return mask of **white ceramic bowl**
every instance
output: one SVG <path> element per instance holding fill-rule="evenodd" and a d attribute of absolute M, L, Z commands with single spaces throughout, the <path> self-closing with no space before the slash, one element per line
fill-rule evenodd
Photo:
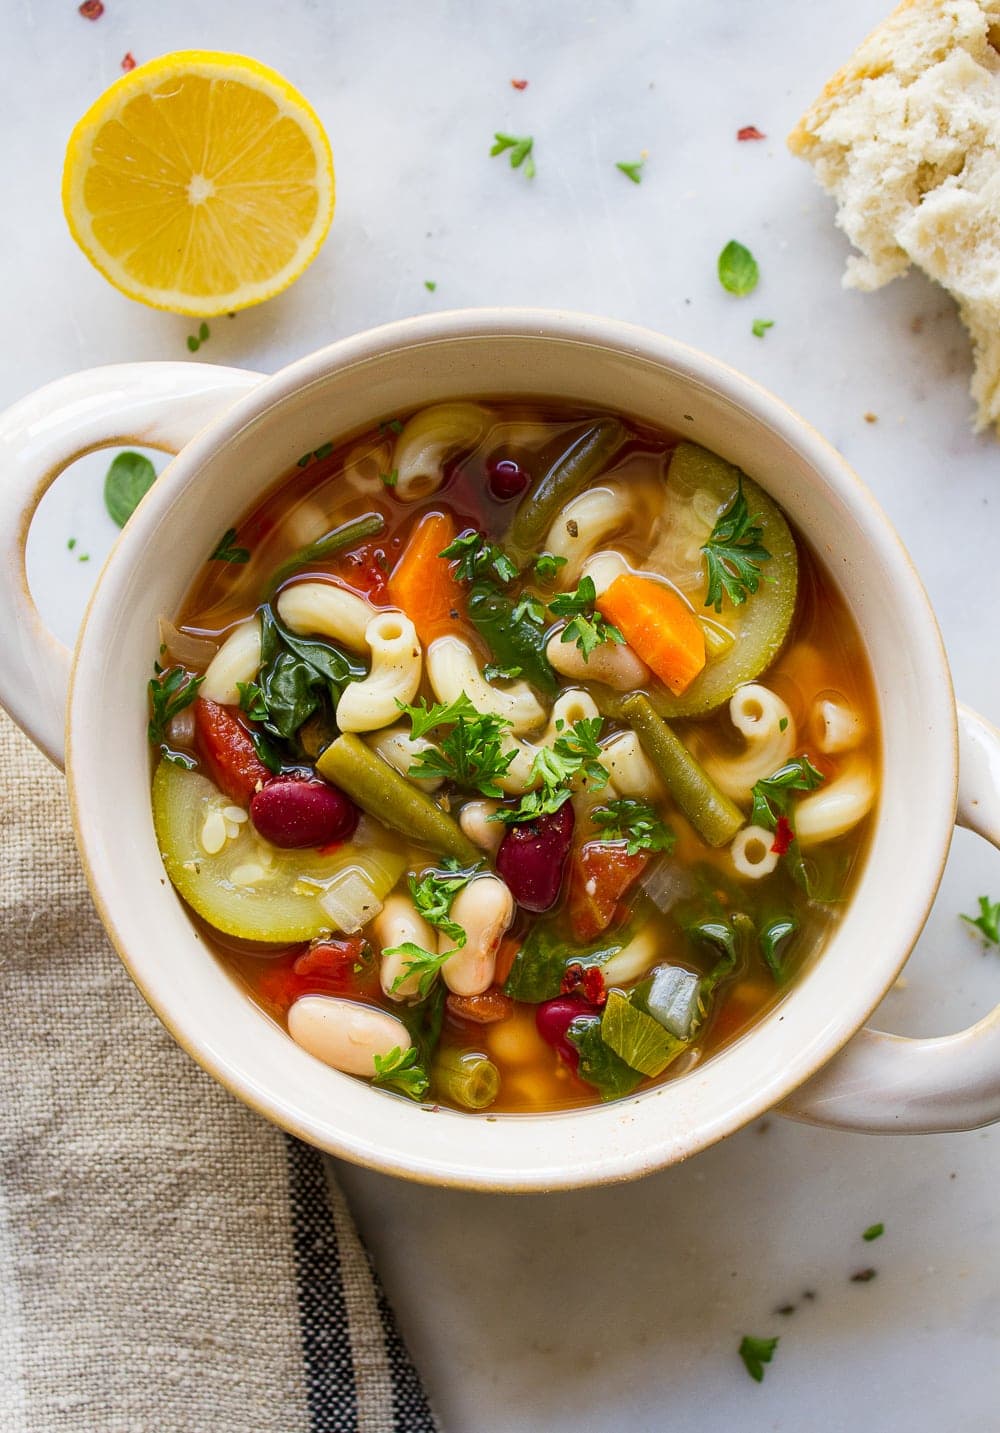
<path fill-rule="evenodd" d="M 23 539 L 33 507 L 53 476 L 82 450 L 125 440 L 179 452 L 124 530 L 101 576 L 76 647 L 67 722 L 67 772 L 80 852 L 101 916 L 132 978 L 181 1045 L 232 1092 L 291 1132 L 338 1155 L 392 1173 L 435 1183 L 504 1190 L 554 1189 L 634 1177 L 692 1155 L 776 1104 L 799 1118 L 873 1131 L 962 1129 L 1000 1117 L 1000 1015 L 943 1040 L 904 1040 L 859 1029 L 899 971 L 919 934 L 940 879 L 955 814 L 997 844 L 1000 837 L 1000 737 L 979 718 L 963 713 L 963 776 L 959 785 L 956 710 L 938 629 L 918 578 L 884 514 L 834 450 L 776 398 L 720 363 L 658 335 L 603 319 L 547 312 L 490 310 L 451 313 L 399 323 L 333 344 L 270 377 L 187 364 L 135 365 L 82 373 L 31 396 L 0 419 L 0 533 L 8 551 L 0 613 L 3 630 L 21 634 L 0 657 L 0 699 L 53 760 L 61 758 L 67 655 L 42 628 L 24 584 Z M 145 692 L 161 613 L 173 614 L 216 540 L 303 452 L 401 411 L 447 398 L 529 394 L 618 409 L 697 441 L 737 463 L 772 494 L 822 557 L 863 632 L 876 678 L 884 739 L 884 780 L 872 846 L 854 898 L 823 952 L 773 1011 L 731 1046 L 680 1079 L 611 1105 L 555 1115 L 487 1118 L 423 1109 L 329 1069 L 297 1047 L 252 1004 L 203 942 L 164 875 L 151 825 Z"/>

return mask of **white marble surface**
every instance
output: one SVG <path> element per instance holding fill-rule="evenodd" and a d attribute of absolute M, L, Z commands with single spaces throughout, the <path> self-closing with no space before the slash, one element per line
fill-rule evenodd
<path fill-rule="evenodd" d="M 61 221 L 57 180 L 68 129 L 131 50 L 138 59 L 193 45 L 249 52 L 285 72 L 312 99 L 333 139 L 339 205 L 330 239 L 308 275 L 275 303 L 216 324 L 198 359 L 270 369 L 335 337 L 396 317 L 451 306 L 528 303 L 601 311 L 652 326 L 725 357 L 786 398 L 839 446 L 887 507 L 922 571 L 942 622 L 960 693 L 987 713 L 1000 716 L 1000 677 L 991 597 L 996 565 L 1000 448 L 968 431 L 967 347 L 949 302 L 916 276 L 869 297 L 840 289 L 845 244 L 806 168 L 786 155 L 781 138 L 823 80 L 882 14 L 885 0 L 846 0 L 823 11 L 782 1 L 663 0 L 420 0 L 324 0 L 175 0 L 167 7 L 112 0 L 96 25 L 80 19 L 71 0 L 10 0 L 0 61 L 5 96 L 4 209 L 0 248 L 5 285 L 0 404 L 74 368 L 127 359 L 184 357 L 189 321 L 141 309 L 113 292 L 76 251 Z M 449 1433 L 611 1433 L 621 1429 L 932 1433 L 996 1427 L 1000 1390 L 996 1133 L 899 1140 L 826 1134 L 772 1119 L 676 1170 L 621 1188 L 519 1199 L 435 1192 L 345 1168 L 341 1174 Z M 1000 896 L 1000 858 L 965 835 L 957 840 L 937 906 L 900 989 L 889 994 L 878 1019 L 901 1033 L 941 1033 L 973 1019 L 1000 997 L 1000 955 L 985 956 L 956 920 L 984 890 Z M 99 502 L 104 460 L 92 458 L 64 479 L 39 525 L 31 570 L 48 615 L 66 634 L 113 534 Z M 731 236 L 751 246 L 763 275 L 754 297 L 734 301 L 715 282 L 714 256 Z M 486 155 L 495 129 L 535 135 L 538 173 L 533 183 Z M 763 1386 L 750 1383 L 735 1353 L 742 1333 L 782 1335 Z M 639 188 L 613 165 L 650 152 Z M 766 143 L 736 144 L 734 131 L 746 123 L 768 132 Z M 884 1219 L 886 1236 L 867 1246 L 859 1232 Z M 763 341 L 750 335 L 753 317 L 776 321 Z M 875 1265 L 874 1282 L 850 1283 L 851 1272 Z"/>

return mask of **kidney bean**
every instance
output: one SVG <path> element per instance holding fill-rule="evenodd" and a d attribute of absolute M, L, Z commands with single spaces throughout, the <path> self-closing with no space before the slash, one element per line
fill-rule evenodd
<path fill-rule="evenodd" d="M 496 857 L 497 871 L 506 883 L 520 906 L 534 913 L 544 912 L 552 907 L 559 897 L 573 833 L 574 815 L 571 803 L 567 801 L 559 810 L 510 827 L 505 834 Z"/>
<path fill-rule="evenodd" d="M 579 1052 L 568 1038 L 567 1031 L 574 1020 L 581 1016 L 594 1014 L 594 1008 L 580 996 L 570 995 L 557 997 L 541 1003 L 536 1008 L 536 1026 L 542 1039 L 556 1050 L 562 1059 L 575 1071 L 579 1060 Z"/>
<path fill-rule="evenodd" d="M 487 465 L 487 485 L 492 496 L 498 501 L 507 501 L 519 495 L 527 488 L 531 481 L 530 475 L 516 458 L 504 455 L 492 458 Z"/>
<path fill-rule="evenodd" d="M 299 779 L 275 778 L 254 795 L 250 803 L 250 818 L 259 834 L 276 846 L 284 848 L 316 847 L 347 839 L 353 834 L 359 818 L 359 811 L 342 792 L 325 782 Z"/>

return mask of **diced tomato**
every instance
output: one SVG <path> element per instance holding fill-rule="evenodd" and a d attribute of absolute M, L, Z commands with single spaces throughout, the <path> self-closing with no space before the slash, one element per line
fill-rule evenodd
<path fill-rule="evenodd" d="M 642 851 L 630 856 L 624 843 L 592 841 L 584 844 L 573 856 L 569 893 L 569 911 L 574 938 L 579 941 L 592 940 L 610 927 L 615 918 L 618 904 L 642 873 L 648 862 L 648 854 Z"/>
<path fill-rule="evenodd" d="M 360 546 L 338 558 L 333 575 L 354 591 L 365 597 L 375 606 L 384 606 L 390 603 L 388 588 L 388 569 L 393 564 L 381 542 L 375 541 Z"/>
<path fill-rule="evenodd" d="M 197 748 L 208 774 L 223 793 L 236 803 L 246 806 L 252 797 L 273 775 L 257 756 L 250 734 L 239 718 L 237 708 L 225 706 L 204 698 L 198 698 L 194 706 Z"/>
<path fill-rule="evenodd" d="M 302 952 L 299 946 L 277 959 L 259 976 L 258 987 L 261 995 L 284 1013 L 296 999 L 307 994 L 348 995 L 375 998 L 378 991 L 378 980 L 373 960 L 366 958 L 365 942 L 359 935 L 321 941 Z"/>
<path fill-rule="evenodd" d="M 490 1024 L 509 1018 L 514 1011 L 513 1001 L 498 988 L 494 986 L 484 992 L 469 996 L 461 996 L 451 993 L 447 996 L 446 1007 L 448 1014 L 460 1020 L 470 1021 L 479 1024 Z"/>

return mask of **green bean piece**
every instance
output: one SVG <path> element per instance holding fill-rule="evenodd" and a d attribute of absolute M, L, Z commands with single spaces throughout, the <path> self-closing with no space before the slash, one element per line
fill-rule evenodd
<path fill-rule="evenodd" d="M 385 527 L 385 518 L 379 513 L 373 512 L 347 522 L 301 550 L 279 567 L 271 577 L 264 599 L 269 601 L 284 581 L 308 564 L 323 561 L 340 551 L 353 546 L 368 538 L 381 534 Z"/>
<path fill-rule="evenodd" d="M 622 705 L 622 714 L 636 732 L 642 746 L 679 807 L 708 845 L 718 847 L 726 845 L 746 822 L 739 808 L 718 789 L 705 770 L 687 749 L 667 723 L 660 718 L 645 695 L 638 693 L 629 697 Z"/>
<path fill-rule="evenodd" d="M 480 1053 L 451 1048 L 438 1051 L 432 1067 L 431 1079 L 434 1089 L 459 1106 L 471 1110 L 484 1110 L 494 1103 L 500 1088 L 500 1074 L 495 1064 Z"/>
<path fill-rule="evenodd" d="M 616 419 L 606 418 L 587 428 L 541 479 L 535 488 L 520 503 L 503 546 L 520 564 L 538 550 L 542 540 L 566 503 L 580 492 L 586 484 L 599 474 L 624 440 L 626 431 Z"/>
<path fill-rule="evenodd" d="M 359 806 L 387 827 L 429 847 L 437 853 L 455 857 L 465 865 L 480 862 L 481 853 L 465 836 L 455 821 L 440 808 L 427 793 L 419 790 L 373 752 L 354 733 L 343 733 L 324 750 L 316 763 L 320 775 L 343 791 Z"/>

